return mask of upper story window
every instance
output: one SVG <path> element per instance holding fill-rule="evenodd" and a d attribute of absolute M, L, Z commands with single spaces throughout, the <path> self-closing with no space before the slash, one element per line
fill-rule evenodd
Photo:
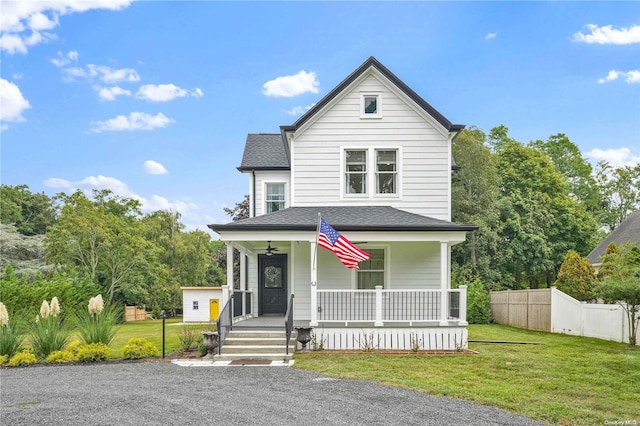
<path fill-rule="evenodd" d="M 351 196 L 362 195 L 377 196 L 392 195 L 399 196 L 399 169 L 398 165 L 399 157 L 399 149 L 383 148 L 385 149 L 344 149 L 344 195 Z"/>
<path fill-rule="evenodd" d="M 266 213 L 271 213 L 276 212 L 285 208 L 285 183 L 277 182 L 279 183 L 266 183 L 265 194 L 265 209 Z"/>
<path fill-rule="evenodd" d="M 376 186 L 376 194 L 393 194 L 397 193 L 397 163 L 396 158 L 397 150 L 375 150 L 376 162 L 376 174 L 375 178 Z"/>
<path fill-rule="evenodd" d="M 378 118 L 382 117 L 381 104 L 381 96 L 378 94 L 363 94 L 361 100 L 361 118 Z"/>
<path fill-rule="evenodd" d="M 357 289 L 375 289 L 376 286 L 382 286 L 384 289 L 385 283 L 385 249 L 367 249 L 367 251 L 371 256 L 368 260 L 359 263 L 359 270 L 357 270 Z"/>
<path fill-rule="evenodd" d="M 345 191 L 348 194 L 366 194 L 367 168 L 367 150 L 345 150 L 345 162 L 346 166 L 345 175 L 345 182 L 346 186 Z"/>

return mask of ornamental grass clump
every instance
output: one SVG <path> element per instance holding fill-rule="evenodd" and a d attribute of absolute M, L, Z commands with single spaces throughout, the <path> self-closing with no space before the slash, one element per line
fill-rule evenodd
<path fill-rule="evenodd" d="M 118 318 L 116 307 L 112 305 L 105 306 L 101 295 L 90 298 L 87 310 L 80 313 L 77 318 L 79 335 L 85 344 L 101 343 L 105 345 L 109 345 L 113 339 L 116 333 L 116 325 Z"/>
<path fill-rule="evenodd" d="M 34 354 L 40 359 L 44 359 L 53 352 L 62 350 L 69 340 L 70 334 L 62 317 L 60 306 L 57 297 L 54 297 L 50 303 L 45 300 L 42 304 L 40 310 L 40 314 L 36 316 L 35 325 L 31 331 L 31 341 Z"/>
<path fill-rule="evenodd" d="M 13 317 L 10 319 L 6 306 L 0 301 L 0 355 L 5 355 L 9 358 L 11 358 L 21 350 L 23 340 L 19 321 Z"/>

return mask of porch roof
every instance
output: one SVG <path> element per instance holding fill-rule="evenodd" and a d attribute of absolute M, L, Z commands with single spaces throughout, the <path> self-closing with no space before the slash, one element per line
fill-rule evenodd
<path fill-rule="evenodd" d="M 475 225 L 454 223 L 408 212 L 388 206 L 319 206 L 315 207 L 292 207 L 269 214 L 241 220 L 225 224 L 211 224 L 207 226 L 214 231 L 253 231 L 284 230 L 313 231 L 317 229 L 318 213 L 322 215 L 323 219 L 338 231 L 472 231 L 479 228 Z"/>

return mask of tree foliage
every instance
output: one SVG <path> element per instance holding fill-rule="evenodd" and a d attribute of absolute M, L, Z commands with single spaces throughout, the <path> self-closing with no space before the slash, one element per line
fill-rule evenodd
<path fill-rule="evenodd" d="M 8 185 L 0 185 L 0 222 L 4 224 L 14 224 L 21 234 L 28 235 L 45 234 L 49 226 L 55 223 L 56 217 L 55 200 L 43 193 L 32 193 L 27 185 L 10 186 Z"/>
<path fill-rule="evenodd" d="M 561 266 L 555 284 L 559 290 L 567 294 L 580 301 L 590 301 L 594 299 L 594 284 L 596 280 L 595 270 L 586 258 L 580 256 L 577 252 L 570 250 L 567 254 L 564 261 Z"/>
<path fill-rule="evenodd" d="M 625 244 L 618 251 L 613 250 L 604 257 L 609 266 L 609 273 L 596 286 L 596 295 L 601 298 L 606 302 L 612 303 L 618 303 L 626 313 L 629 326 L 629 345 L 634 346 L 637 341 L 637 331 L 640 320 L 640 263 L 637 251 L 638 247 L 631 244 Z"/>

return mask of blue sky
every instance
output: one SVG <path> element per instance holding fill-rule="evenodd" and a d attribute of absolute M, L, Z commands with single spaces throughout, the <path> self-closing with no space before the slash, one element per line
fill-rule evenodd
<path fill-rule="evenodd" d="M 53 193 L 108 188 L 121 195 L 140 199 L 145 211 L 168 209 L 179 211 L 188 229 L 206 229 L 206 224 L 229 221 L 221 209 L 241 200 L 248 191 L 248 178 L 237 171 L 247 133 L 279 131 L 279 126 L 290 124 L 370 56 L 374 56 L 453 123 L 474 125 L 485 131 L 504 123 L 513 138 L 526 142 L 565 132 L 591 162 L 605 159 L 616 165 L 640 163 L 640 5 L 631 2 L 218 2 L 98 0 L 91 3 L 75 0 L 3 2 L 0 13 L 1 181 L 8 185 L 28 184 L 32 191 Z"/>

